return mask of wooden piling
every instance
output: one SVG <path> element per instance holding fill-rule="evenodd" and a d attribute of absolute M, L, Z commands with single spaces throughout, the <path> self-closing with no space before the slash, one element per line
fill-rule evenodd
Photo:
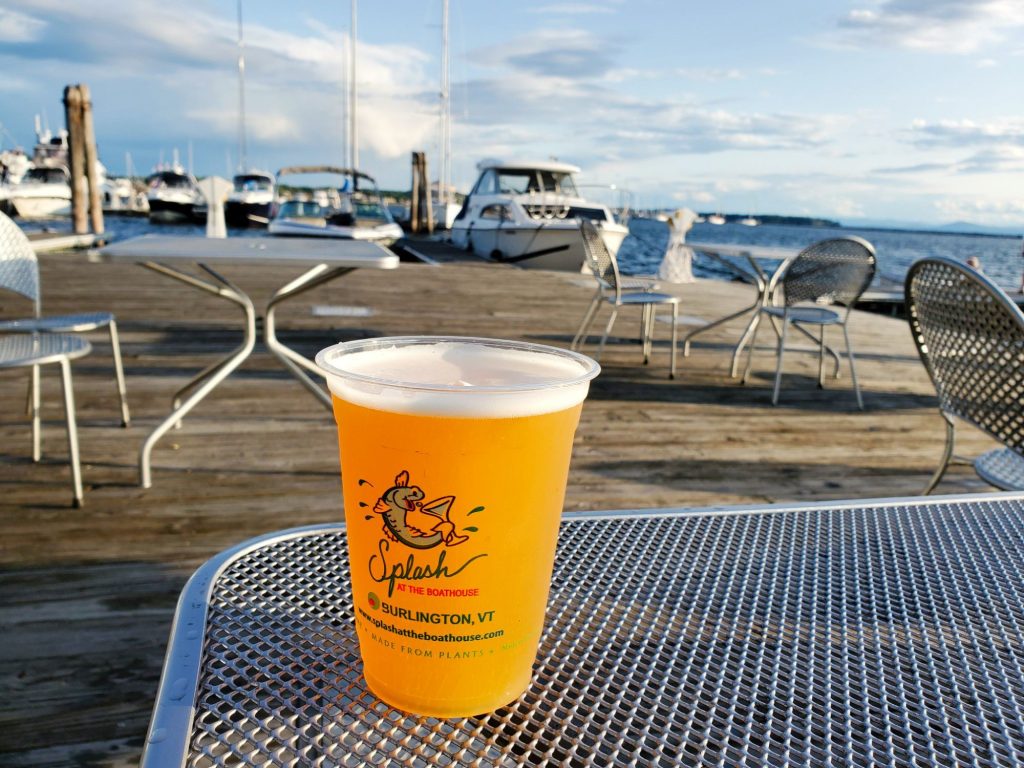
<path fill-rule="evenodd" d="M 88 85 L 83 84 L 79 86 L 81 101 L 83 140 L 85 156 L 85 168 L 87 176 L 90 219 L 93 233 L 98 235 L 103 234 L 104 230 L 100 184 L 99 161 L 95 137 L 90 90 Z"/>
<path fill-rule="evenodd" d="M 412 179 L 410 221 L 410 228 L 413 233 L 433 232 L 433 218 L 431 202 L 429 177 L 426 156 L 425 152 L 412 152 Z"/>
<path fill-rule="evenodd" d="M 84 234 L 88 232 L 88 218 L 87 214 L 88 196 L 88 181 L 86 177 L 86 161 L 81 88 L 76 85 L 68 85 L 64 91 L 64 100 L 66 123 L 68 134 L 70 173 L 70 182 L 72 197 L 72 224 L 74 234 Z"/>

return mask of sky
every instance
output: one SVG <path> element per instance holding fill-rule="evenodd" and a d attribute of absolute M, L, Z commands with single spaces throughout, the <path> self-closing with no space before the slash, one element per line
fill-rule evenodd
<path fill-rule="evenodd" d="M 468 192 L 481 159 L 557 159 L 581 166 L 580 183 L 628 188 L 638 206 L 823 217 L 847 222 L 891 220 L 938 224 L 962 220 L 990 226 L 1024 226 L 1024 0 L 716 0 L 606 0 L 598 2 L 451 0 L 450 23 L 453 129 L 453 182 Z M 198 175 L 230 175 L 239 164 L 236 0 L 3 0 L 0 20 L 0 148 L 32 147 L 34 115 L 44 115 L 53 129 L 63 125 L 62 92 L 66 84 L 83 82 L 91 87 L 100 155 L 112 173 L 123 173 L 128 152 L 139 174 L 178 151 Z M 347 60 L 351 36 L 350 4 L 305 0 L 243 0 L 248 162 L 268 170 L 295 164 L 340 164 L 345 161 Z M 360 166 L 388 189 L 409 189 L 411 151 L 426 150 L 432 169 L 439 166 L 439 98 L 441 67 L 441 0 L 365 1 L 359 5 L 356 35 Z"/>

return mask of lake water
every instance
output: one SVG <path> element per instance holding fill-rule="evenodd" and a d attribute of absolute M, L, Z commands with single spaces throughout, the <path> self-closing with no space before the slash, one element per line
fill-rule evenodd
<path fill-rule="evenodd" d="M 930 256 L 945 256 L 961 262 L 973 255 L 977 255 L 986 274 L 1007 290 L 1015 291 L 1019 288 L 1024 265 L 1020 238 L 905 231 L 763 225 L 752 227 L 736 224 L 714 225 L 703 223 L 694 225 L 687 239 L 698 241 L 784 247 L 798 249 L 823 239 L 853 235 L 862 237 L 874 245 L 878 257 L 879 275 L 901 284 L 910 264 L 919 259 Z M 623 242 L 619 255 L 621 270 L 628 274 L 648 274 L 656 272 L 667 245 L 668 229 L 666 224 L 655 220 L 637 218 L 630 221 L 630 236 Z M 192 236 L 204 236 L 204 225 L 153 225 L 144 217 L 106 216 L 105 223 L 111 239 L 122 239 L 152 233 Z M 711 259 L 698 256 L 693 269 L 698 276 L 731 279 L 733 275 Z M 244 230 L 245 235 L 256 236 L 265 234 L 265 229 Z M 67 224 L 62 222 L 54 227 L 67 230 Z M 233 229 L 229 234 L 244 234 Z"/>
<path fill-rule="evenodd" d="M 823 239 L 856 235 L 869 241 L 876 249 L 879 275 L 901 284 L 909 267 L 917 259 L 932 256 L 945 256 L 961 262 L 974 255 L 978 257 L 986 274 L 1005 289 L 1015 291 L 1019 288 L 1024 264 L 1021 254 L 1021 238 L 905 231 L 763 225 L 752 227 L 736 224 L 713 225 L 703 223 L 694 225 L 686 238 L 693 241 L 771 246 L 799 249 Z M 619 254 L 619 260 L 625 273 L 652 273 L 656 271 L 667 244 L 668 230 L 664 223 L 648 219 L 633 219 L 630 224 L 630 236 L 624 241 Z M 706 277 L 718 277 L 731 275 L 712 260 L 698 256 L 694 265 L 695 274 Z"/>

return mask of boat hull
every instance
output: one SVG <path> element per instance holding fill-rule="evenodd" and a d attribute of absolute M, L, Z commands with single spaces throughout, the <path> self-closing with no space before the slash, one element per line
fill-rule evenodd
<path fill-rule="evenodd" d="M 383 225 L 379 227 L 360 227 L 329 225 L 322 225 L 286 219 L 275 219 L 268 224 L 268 234 L 276 236 L 305 237 L 316 237 L 370 241 L 386 246 L 391 244 L 403 236 L 401 228 L 396 224 Z"/>
<path fill-rule="evenodd" d="M 195 214 L 195 204 L 191 202 L 185 202 L 149 197 L 149 218 L 154 221 L 168 223 L 190 222 L 194 220 Z"/>
<path fill-rule="evenodd" d="M 525 227 L 470 228 L 464 234 L 465 247 L 476 255 L 491 261 L 512 264 L 521 268 L 571 272 L 582 272 L 585 259 L 582 238 L 576 221 L 560 221 Z M 626 228 L 616 224 L 604 223 L 600 229 L 603 239 L 611 252 L 616 254 L 628 232 Z"/>
<path fill-rule="evenodd" d="M 257 203 L 249 202 L 241 202 L 229 200 L 224 204 L 225 219 L 228 226 L 235 227 L 266 227 L 272 213 L 272 202 Z"/>
<path fill-rule="evenodd" d="M 9 206 L 20 219 L 32 219 L 49 218 L 69 216 L 71 212 L 71 202 L 69 198 L 34 196 L 30 197 L 14 196 L 9 199 Z"/>

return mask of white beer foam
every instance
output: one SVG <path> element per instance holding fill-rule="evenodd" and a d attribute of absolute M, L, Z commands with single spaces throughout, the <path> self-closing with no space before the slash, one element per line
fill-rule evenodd
<path fill-rule="evenodd" d="M 462 417 L 509 418 L 543 414 L 571 408 L 585 399 L 589 386 L 589 379 L 596 375 L 596 365 L 579 356 L 579 360 L 536 346 L 535 350 L 489 346 L 486 342 L 444 340 L 437 343 L 387 346 L 361 351 L 347 352 L 341 344 L 318 354 L 317 362 L 325 372 L 331 392 L 344 400 L 366 407 L 393 412 Z"/>

